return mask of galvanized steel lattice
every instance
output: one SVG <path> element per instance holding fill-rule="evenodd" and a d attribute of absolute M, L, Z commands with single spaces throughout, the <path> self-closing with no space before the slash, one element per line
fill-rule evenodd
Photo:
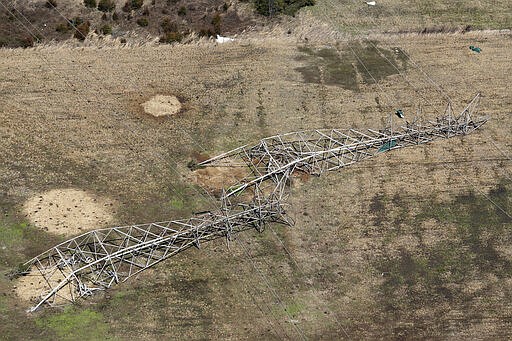
<path fill-rule="evenodd" d="M 94 291 L 106 289 L 192 246 L 200 247 L 201 243 L 224 236 L 229 240 L 233 234 L 252 228 L 262 231 L 266 224 L 273 222 L 290 224 L 284 214 L 283 203 L 286 197 L 291 175 L 298 171 L 318 176 L 327 171 L 335 170 L 390 150 L 426 143 L 439 138 L 449 138 L 473 132 L 486 122 L 486 118 L 475 119 L 471 117 L 475 110 L 479 99 L 478 94 L 459 115 L 453 116 L 449 105 L 446 114 L 435 121 L 407 123 L 396 129 L 387 128 L 382 130 L 340 130 L 336 129 L 295 132 L 264 138 L 257 145 L 241 147 L 200 163 L 199 167 L 247 167 L 249 175 L 237 183 L 225 188 L 220 197 L 217 210 L 197 214 L 188 219 L 94 230 L 68 240 L 35 257 L 24 264 L 25 269 L 31 269 L 44 278 L 46 285 L 32 311 L 46 303 L 52 305 L 72 302 L 79 298 L 91 295 Z M 241 194 L 251 196 L 246 201 Z"/>

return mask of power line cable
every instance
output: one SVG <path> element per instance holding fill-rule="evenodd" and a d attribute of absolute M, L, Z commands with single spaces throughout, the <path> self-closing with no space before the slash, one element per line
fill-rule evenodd
<path fill-rule="evenodd" d="M 411 56 L 402 49 L 399 51 L 411 62 L 413 66 L 417 68 L 434 87 L 438 91 L 444 96 L 446 97 L 452 106 L 453 102 L 446 90 L 437 82 L 433 80 L 433 79 L 428 73 L 423 70 L 420 65 L 413 60 Z M 500 147 L 495 143 L 494 139 L 490 138 L 488 134 L 483 133 L 486 137 L 490 139 L 497 149 L 501 151 Z M 398 72 L 398 68 L 389 61 L 388 58 L 383 55 L 381 56 L 386 59 Z M 376 25 L 375 20 L 369 15 L 370 20 Z M 468 83 L 464 77 L 463 82 L 467 85 Z M 373 45 L 373 42 L 367 38 L 368 42 Z M 357 4 L 356 0 L 352 1 Z"/>
<path fill-rule="evenodd" d="M 215 200 L 207 190 L 199 184 L 197 185 L 203 189 L 206 194 L 210 197 L 209 199 L 217 205 L 217 208 L 220 208 Z M 302 331 L 297 325 L 293 324 L 294 328 L 295 328 L 302 339 L 305 339 L 304 333 Z M 262 277 L 266 282 L 268 286 L 269 284 L 268 280 L 264 276 L 264 275 L 260 270 L 255 267 L 257 271 Z M 196 143 L 199 146 L 206 152 L 205 148 L 196 141 L 187 133 L 181 129 L 184 132 L 190 137 L 192 141 Z M 0 3 L 9 13 L 13 14 L 1 1 Z M 22 23 L 25 29 L 31 33 L 33 33 L 26 26 Z M 196 192 L 200 195 L 205 196 L 201 193 L 194 187 L 193 187 Z M 175 169 L 171 165 L 167 165 L 174 169 L 179 176 L 181 174 Z M 276 296 L 277 294 L 273 288 L 272 289 L 273 295 Z M 181 196 L 181 195 L 174 187 L 173 189 L 176 193 Z M 282 306 L 282 300 L 277 296 L 279 302 Z M 283 309 L 288 313 L 285 307 L 283 305 Z M 255 265 L 251 258 L 251 263 L 255 266 Z M 91 70 L 87 70 L 92 74 L 94 75 Z M 18 11 L 23 17 L 23 14 Z M 20 19 L 15 16 L 18 20 Z M 28 22 L 28 19 L 25 18 Z M 96 78 L 96 80 L 100 80 Z M 44 61 L 47 62 L 47 60 Z M 291 319 L 291 314 L 290 317 Z"/>

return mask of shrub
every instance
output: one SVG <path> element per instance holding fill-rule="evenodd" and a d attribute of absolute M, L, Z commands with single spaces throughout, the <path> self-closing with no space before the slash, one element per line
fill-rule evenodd
<path fill-rule="evenodd" d="M 178 27 L 176 23 L 170 20 L 172 19 L 169 18 L 167 18 L 163 20 L 160 25 L 165 33 L 174 32 L 178 31 Z"/>
<path fill-rule="evenodd" d="M 220 15 L 221 14 L 216 13 L 213 17 L 211 22 L 213 26 L 215 34 L 220 34 L 221 32 L 221 27 L 222 19 Z"/>
<path fill-rule="evenodd" d="M 60 33 L 65 33 L 69 31 L 70 27 L 68 23 L 61 23 L 57 25 L 55 30 Z"/>
<path fill-rule="evenodd" d="M 127 0 L 127 1 L 123 7 L 123 11 L 128 12 L 132 10 L 140 9 L 141 8 L 143 4 L 143 0 Z"/>
<path fill-rule="evenodd" d="M 112 16 L 112 19 L 115 21 L 119 20 L 119 14 L 116 12 L 114 12 Z"/>
<path fill-rule="evenodd" d="M 71 20 L 70 21 L 72 26 L 77 26 L 83 23 L 83 18 L 79 17 L 76 17 Z"/>
<path fill-rule="evenodd" d="M 76 26 L 76 29 L 74 35 L 75 38 L 82 41 L 85 40 L 86 37 L 90 30 L 90 22 L 88 21 L 85 22 L 80 24 L 81 25 Z"/>
<path fill-rule="evenodd" d="M 25 48 L 32 47 L 34 44 L 34 39 L 30 36 L 24 36 L 26 37 L 16 39 L 19 46 Z"/>
<path fill-rule="evenodd" d="M 140 18 L 136 21 L 139 26 L 144 27 L 148 26 L 149 23 L 147 18 Z"/>
<path fill-rule="evenodd" d="M 111 25 L 107 24 L 106 24 L 101 27 L 101 33 L 105 35 L 111 34 L 112 33 L 112 29 Z"/>
<path fill-rule="evenodd" d="M 178 31 L 174 31 L 172 32 L 168 32 L 162 36 L 160 37 L 159 42 L 162 43 L 173 44 L 171 43 L 179 42 L 183 39 L 183 35 L 179 32 Z"/>
<path fill-rule="evenodd" d="M 98 3 L 98 10 L 105 12 L 110 12 L 114 10 L 115 8 L 115 2 L 112 0 L 100 0 Z"/>
<path fill-rule="evenodd" d="M 187 10 L 185 6 L 181 6 L 178 10 L 177 14 L 180 16 L 185 16 L 187 14 Z"/>
<path fill-rule="evenodd" d="M 96 0 L 84 0 L 84 3 L 85 7 L 92 8 L 96 8 L 97 5 Z"/>
<path fill-rule="evenodd" d="M 143 0 L 131 0 L 131 5 L 132 9 L 137 9 L 141 8 L 143 4 Z"/>
<path fill-rule="evenodd" d="M 46 0 L 45 4 L 45 8 L 46 7 L 50 9 L 57 7 L 57 3 L 56 0 Z"/>
<path fill-rule="evenodd" d="M 200 37 L 210 37 L 215 35 L 215 33 L 211 28 L 207 28 L 203 27 L 203 29 L 202 27 L 198 33 Z"/>
<path fill-rule="evenodd" d="M 255 5 L 256 11 L 261 14 L 267 16 L 273 14 L 279 13 L 283 13 L 289 15 L 294 15 L 301 8 L 307 6 L 311 6 L 315 5 L 316 0 L 274 0 L 272 6 L 269 6 L 269 0 L 253 0 Z"/>
<path fill-rule="evenodd" d="M 9 46 L 10 40 L 9 42 L 9 38 L 2 36 L 0 36 L 0 47 L 4 47 L 5 45 L 5 47 Z"/>

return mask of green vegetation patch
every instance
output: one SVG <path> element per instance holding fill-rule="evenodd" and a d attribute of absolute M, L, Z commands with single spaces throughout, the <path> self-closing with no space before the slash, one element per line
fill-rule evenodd
<path fill-rule="evenodd" d="M 297 11 L 303 7 L 316 5 L 316 0 L 271 0 L 273 1 L 265 0 L 253 0 L 256 10 L 259 13 L 266 16 L 281 13 L 288 15 L 295 15 Z"/>
<path fill-rule="evenodd" d="M 103 315 L 100 313 L 89 309 L 71 308 L 66 309 L 61 313 L 37 319 L 36 324 L 42 328 L 48 328 L 53 331 L 60 340 L 106 340 L 110 339 L 108 332 L 108 325 L 104 322 Z"/>
<path fill-rule="evenodd" d="M 402 63 L 398 63 L 398 57 L 390 50 L 378 47 L 377 42 L 373 41 L 366 41 L 364 46 L 360 44 L 353 44 L 351 52 L 358 56 L 356 65 L 358 70 L 362 77 L 365 83 L 370 84 L 374 83 L 394 74 L 399 74 L 401 66 L 406 67 Z"/>
<path fill-rule="evenodd" d="M 102 34 L 106 35 L 111 34 L 112 34 L 112 26 L 108 24 L 106 24 L 102 26 L 100 30 Z"/>
<path fill-rule="evenodd" d="M 304 305 L 299 302 L 294 302 L 286 306 L 285 311 L 286 309 L 287 314 L 293 318 L 297 318 L 299 315 L 304 309 Z"/>
<path fill-rule="evenodd" d="M 139 26 L 144 27 L 148 26 L 149 24 L 149 22 L 147 18 L 138 18 L 140 19 L 136 19 L 138 20 L 136 21 Z"/>
<path fill-rule="evenodd" d="M 2 295 L 1 297 L 0 295 L 0 314 L 6 314 L 9 310 L 7 297 Z"/>
<path fill-rule="evenodd" d="M 499 4 L 485 5 L 478 1 L 469 1 L 455 0 L 449 5 L 442 1 L 438 0 L 426 2 L 424 1 L 417 2 L 419 13 L 424 16 L 435 20 L 441 24 L 446 25 L 469 25 L 473 28 L 478 29 L 494 29 L 510 27 L 511 21 L 510 16 L 500 12 L 508 6 L 510 10 L 510 4 Z"/>
<path fill-rule="evenodd" d="M 163 269 L 160 277 L 156 280 L 149 280 L 143 285 L 132 284 L 130 288 L 116 288 L 117 292 L 109 299 L 101 302 L 101 308 L 110 323 L 111 332 L 116 335 L 139 335 L 140 330 L 145 330 L 147 339 L 169 339 L 171 333 L 175 335 L 200 335 L 195 339 L 206 339 L 207 332 L 211 331 L 213 320 L 209 307 L 211 303 L 211 293 L 209 287 L 210 279 L 204 277 L 199 270 L 199 275 L 189 274 L 189 271 L 194 271 L 192 261 L 186 259 L 182 265 L 184 270 L 168 269 Z M 148 324 L 153 326 L 148 329 Z"/>
<path fill-rule="evenodd" d="M 324 22 L 328 23 L 341 32 L 350 32 L 358 35 L 366 33 L 370 30 L 398 32 L 462 32 L 475 29 L 509 29 L 512 25 L 512 2 L 505 0 L 486 1 L 476 0 L 456 0 L 448 2 L 440 0 L 425 1 L 419 0 L 395 0 L 377 3 L 376 6 L 368 6 L 363 2 L 345 1 L 341 7 L 339 2 L 331 1 L 320 1 L 308 11 Z"/>
<path fill-rule="evenodd" d="M 424 212 L 417 216 L 418 220 L 433 218 L 440 222 L 447 222 L 456 224 L 458 241 L 470 257 L 470 261 L 473 267 L 483 273 L 492 273 L 500 278 L 512 274 L 512 261 L 496 251 L 496 246 L 509 244 L 512 239 L 512 234 L 510 230 L 512 226 L 512 220 L 507 212 L 512 212 L 512 203 L 511 185 L 501 182 L 486 195 L 472 192 L 457 196 L 451 204 L 447 205 L 440 204 L 431 206 L 430 209 L 426 208 Z"/>
<path fill-rule="evenodd" d="M 13 216 L 0 218 L 0 267 L 4 267 L 7 269 L 12 269 L 18 264 L 25 261 L 36 253 L 44 251 L 42 250 L 52 243 L 57 243 L 58 237 L 49 235 L 22 220 L 18 220 Z"/>
<path fill-rule="evenodd" d="M 27 223 L 23 223 L 15 224 L 17 223 L 8 224 L 2 223 L 0 226 L 0 249 L 4 249 L 12 247 L 20 243 L 23 239 L 24 231 L 27 227 Z"/>
<path fill-rule="evenodd" d="M 416 321 L 413 329 L 435 324 L 440 328 L 445 322 L 441 310 L 444 303 L 448 303 L 451 309 L 468 309 L 467 319 L 480 319 L 480 309 L 475 309 L 476 305 L 482 304 L 481 298 L 491 296 L 497 285 L 488 278 L 496 278 L 499 282 L 512 276 L 512 260 L 500 250 L 509 246 L 512 239 L 512 220 L 507 212 L 512 212 L 512 183 L 501 182 L 487 194 L 470 192 L 456 196 L 452 201 L 439 203 L 434 200 L 429 200 L 421 204 L 421 212 L 407 221 L 408 225 L 415 227 L 415 234 L 420 240 L 419 250 L 399 249 L 398 255 L 385 256 L 376 261 L 375 268 L 385 278 L 380 287 L 380 299 L 385 312 L 391 316 L 404 318 L 405 316 L 414 320 L 415 312 L 421 309 L 431 311 L 431 317 L 434 321 Z M 422 222 L 432 220 L 447 230 L 448 236 L 427 246 L 423 239 L 426 231 L 421 230 Z M 468 284 L 475 281 L 481 283 L 480 288 L 473 291 L 466 291 L 462 289 L 471 286 Z M 511 298 L 505 298 L 503 304 L 512 304 Z M 417 333 L 416 329 L 409 332 Z"/>
<path fill-rule="evenodd" d="M 319 84 L 323 82 L 328 85 L 337 85 L 354 91 L 358 90 L 356 69 L 352 65 L 353 61 L 348 54 L 340 52 L 334 48 L 324 48 L 316 51 L 309 48 L 299 48 L 299 51 L 306 54 L 306 56 L 302 55 L 297 59 L 306 61 L 306 65 L 295 70 L 301 73 L 305 82 L 310 83 L 315 83 Z"/>
<path fill-rule="evenodd" d="M 114 1 L 112 0 L 99 0 L 97 7 L 98 9 L 99 10 L 103 12 L 112 12 L 115 8 L 116 6 Z M 90 1 L 92 0 L 88 0 Z"/>
<path fill-rule="evenodd" d="M 184 208 L 184 203 L 183 199 L 179 198 L 172 198 L 169 203 L 172 208 L 180 210 Z"/>
<path fill-rule="evenodd" d="M 84 0 L 84 6 L 90 8 L 94 8 L 98 5 L 97 4 L 96 0 Z"/>
<path fill-rule="evenodd" d="M 299 51 L 303 53 L 296 60 L 304 61 L 306 65 L 295 69 L 301 73 L 305 82 L 330 85 L 337 85 L 349 90 L 358 91 L 359 89 L 357 76 L 360 75 L 364 83 L 371 84 L 379 81 L 387 77 L 398 73 L 405 69 L 407 65 L 404 53 L 398 49 L 387 49 L 378 47 L 378 42 L 372 41 L 367 41 L 364 45 L 359 42 L 352 42 L 347 46 L 341 49 L 333 47 L 315 50 L 305 47 L 300 47 Z"/>

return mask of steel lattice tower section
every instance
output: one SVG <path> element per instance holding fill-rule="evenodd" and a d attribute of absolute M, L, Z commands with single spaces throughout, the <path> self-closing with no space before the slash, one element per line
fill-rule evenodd
<path fill-rule="evenodd" d="M 288 224 L 283 207 L 288 191 L 291 175 L 296 171 L 318 176 L 327 171 L 335 170 L 390 150 L 427 143 L 434 140 L 469 134 L 482 126 L 488 118 L 472 119 L 479 99 L 478 94 L 458 116 L 453 116 L 449 106 L 446 115 L 434 121 L 409 123 L 397 129 L 369 130 L 317 130 L 288 133 L 265 138 L 253 146 L 243 146 L 200 163 L 198 167 L 245 167 L 248 175 L 235 184 L 225 188 L 221 195 L 218 209 L 195 215 L 188 219 L 94 230 L 75 237 L 57 245 L 25 263 L 16 275 L 36 274 L 44 278 L 45 287 L 32 311 L 44 304 L 56 305 L 73 302 L 79 298 L 91 295 L 94 291 L 106 289 L 190 247 L 200 247 L 201 243 L 224 236 L 229 240 L 233 234 L 252 228 L 262 232 L 266 224 L 274 222 Z"/>

